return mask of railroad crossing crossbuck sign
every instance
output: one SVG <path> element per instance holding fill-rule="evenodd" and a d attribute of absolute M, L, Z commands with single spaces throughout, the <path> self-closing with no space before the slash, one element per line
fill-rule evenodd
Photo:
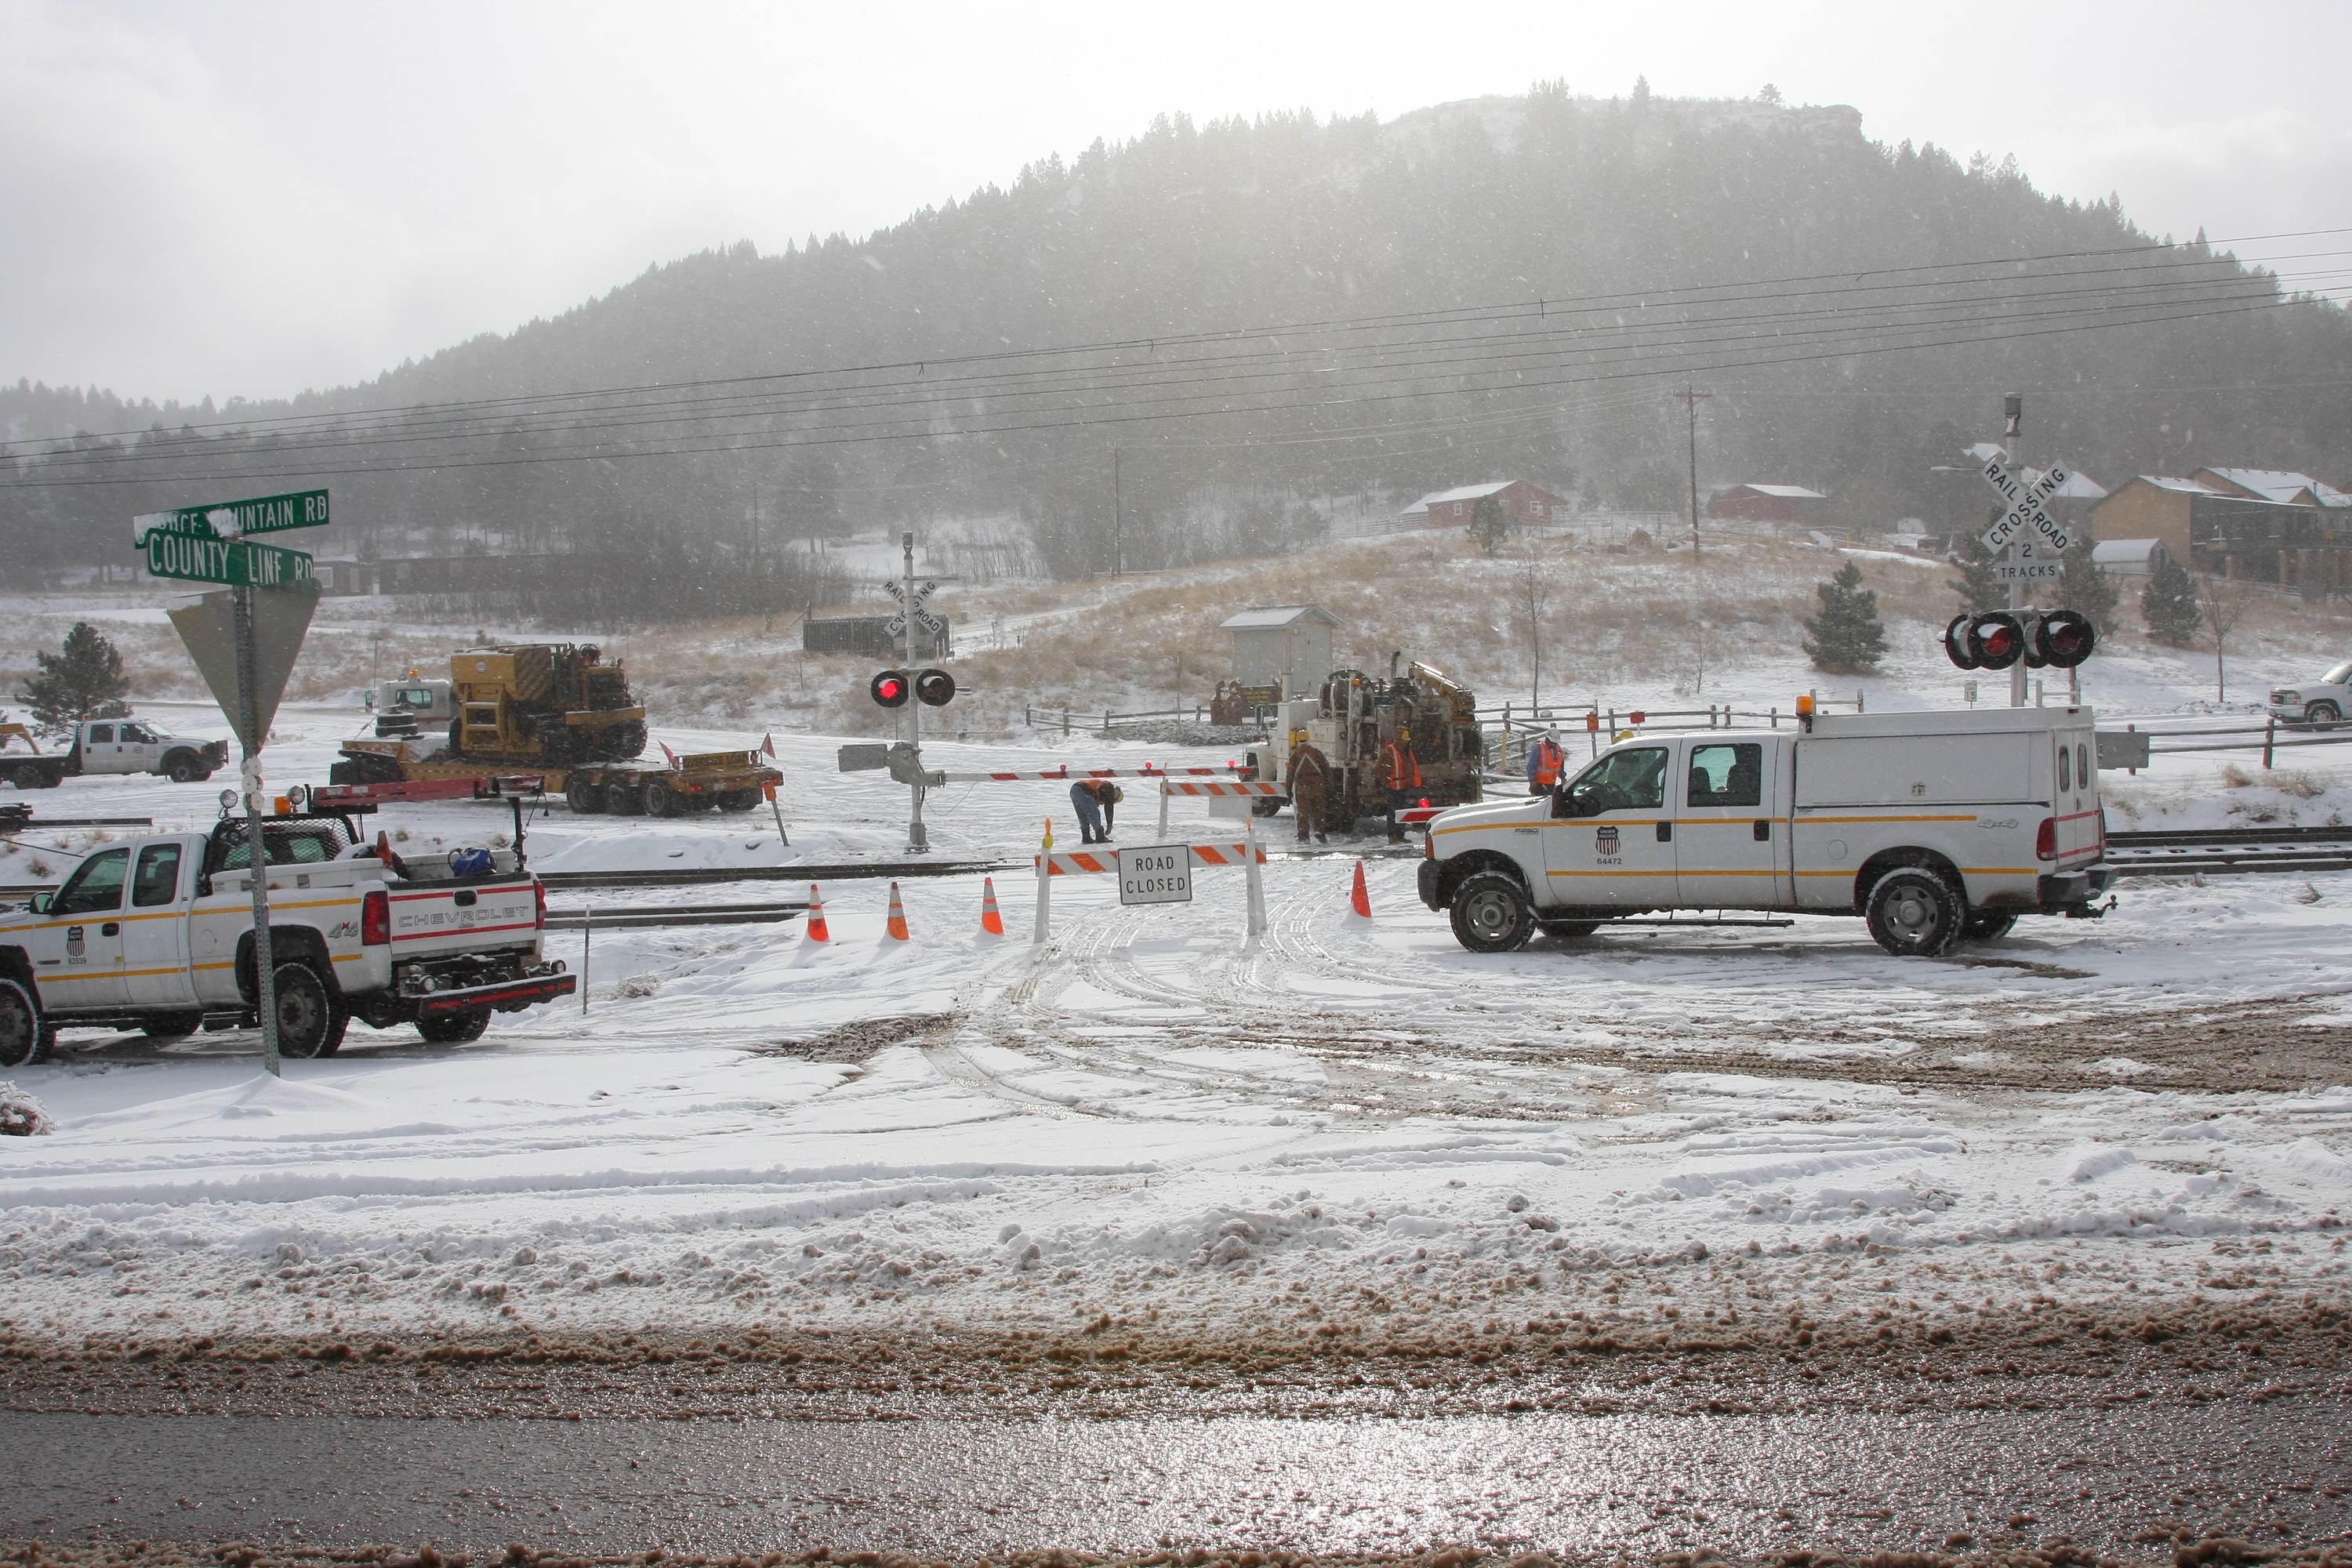
<path fill-rule="evenodd" d="M 1996 458 L 1988 458 L 1979 476 L 2010 504 L 2002 514 L 1979 538 L 1988 552 L 1996 555 L 2012 543 L 2036 545 L 2053 556 L 2061 555 L 2074 543 L 2070 531 L 2046 510 L 2043 503 L 2065 486 L 2073 475 L 2056 463 L 2031 486 L 2010 473 Z M 2022 575 L 2058 575 L 2053 563 L 2051 571 Z M 2020 559 L 2032 552 L 2021 549 Z"/>
<path fill-rule="evenodd" d="M 938 590 L 937 581 L 927 581 L 915 590 L 910 603 L 900 584 L 894 580 L 884 582 L 885 590 L 900 604 L 902 613 L 890 618 L 885 625 L 888 636 L 897 637 L 904 632 L 908 617 L 910 614 L 916 625 L 935 637 L 943 630 L 943 624 L 927 611 L 925 602 Z"/>

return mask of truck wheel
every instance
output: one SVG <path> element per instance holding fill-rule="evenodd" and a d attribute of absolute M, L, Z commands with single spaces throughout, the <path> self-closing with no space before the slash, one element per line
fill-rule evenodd
<path fill-rule="evenodd" d="M 604 811 L 605 804 L 605 791 L 597 784 L 581 779 L 576 779 L 567 782 L 565 798 L 569 808 L 576 815 L 593 815 Z"/>
<path fill-rule="evenodd" d="M 1864 907 L 1870 934 L 1886 952 L 1897 956 L 1938 956 L 1948 951 L 1958 938 L 1966 916 L 1963 899 L 1943 876 L 1921 867 L 1900 867 L 1885 873 L 1872 889 Z"/>
<path fill-rule="evenodd" d="M 2331 701 L 2321 700 L 2310 703 L 2306 709 L 2305 718 L 2307 724 L 2315 727 L 2331 727 L 2340 722 L 2342 717 L 2340 710 L 2336 704 Z"/>
<path fill-rule="evenodd" d="M 1568 920 L 1548 921 L 1539 921 L 1542 931 L 1557 944 L 1565 944 L 1590 937 L 1596 931 L 1601 922 L 1597 921 Z"/>
<path fill-rule="evenodd" d="M 278 964 L 274 972 L 279 1052 L 284 1057 L 305 1059 L 331 1056 L 340 1048 L 350 1016 L 310 963 L 299 959 Z"/>
<path fill-rule="evenodd" d="M 1972 941 L 1994 941 L 2005 936 L 2012 930 L 2018 918 L 2013 912 L 1977 910 L 1969 913 L 1962 927 L 1962 938 Z"/>
<path fill-rule="evenodd" d="M 30 791 L 44 786 L 44 771 L 34 765 L 25 764 L 14 769 L 10 779 L 20 791 Z"/>
<path fill-rule="evenodd" d="M 45 1029 L 31 992 L 20 982 L 11 978 L 0 978 L 0 1068 L 13 1068 L 39 1061 L 46 1054 L 53 1033 Z"/>
<path fill-rule="evenodd" d="M 183 752 L 173 753 L 165 758 L 163 767 L 166 774 L 174 784 L 185 784 L 197 781 L 205 775 L 193 754 Z"/>
<path fill-rule="evenodd" d="M 149 1038 L 163 1041 L 183 1038 L 195 1032 L 202 1024 L 202 1015 L 192 1013 L 162 1016 L 149 1019 L 141 1025 L 142 1032 Z"/>
<path fill-rule="evenodd" d="M 1515 878 L 1503 872 L 1486 871 L 1467 877 L 1455 890 L 1449 909 L 1452 929 L 1462 946 L 1475 952 L 1495 953 L 1517 951 L 1528 943 L 1535 928 L 1534 911 L 1524 889 Z"/>
<path fill-rule="evenodd" d="M 465 1044 L 478 1039 L 486 1030 L 490 1019 L 490 1010 L 486 1007 L 421 1018 L 415 1023 L 418 1033 L 425 1042 L 436 1044 Z"/>

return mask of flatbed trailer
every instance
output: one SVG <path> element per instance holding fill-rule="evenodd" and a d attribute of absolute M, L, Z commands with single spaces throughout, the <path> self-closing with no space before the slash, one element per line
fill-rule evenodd
<path fill-rule="evenodd" d="M 541 794 L 562 795 L 574 813 L 675 816 L 711 808 L 731 813 L 753 810 L 783 775 L 755 749 L 679 755 L 675 763 L 636 760 L 541 767 L 530 775 L 519 775 L 492 764 L 451 758 L 431 739 L 357 737 L 343 742 L 342 758 L 330 769 L 332 786 L 436 783 L 477 784 L 474 794 L 485 797 L 500 793 L 499 784 L 519 776 L 537 777 Z"/>

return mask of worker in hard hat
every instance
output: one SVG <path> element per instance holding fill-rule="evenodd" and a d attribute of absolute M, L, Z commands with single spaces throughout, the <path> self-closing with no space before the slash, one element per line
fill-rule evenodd
<path fill-rule="evenodd" d="M 1297 824 L 1297 842 L 1306 843 L 1311 831 L 1317 842 L 1327 842 L 1330 765 L 1321 751 L 1306 740 L 1304 731 L 1293 731 L 1295 743 L 1286 770 Z"/>
<path fill-rule="evenodd" d="M 1528 752 L 1527 770 L 1531 795 L 1550 794 L 1559 787 L 1564 773 L 1564 755 L 1557 729 L 1549 729 Z"/>
<path fill-rule="evenodd" d="M 1424 784 L 1409 730 L 1400 724 L 1393 736 L 1383 747 L 1383 767 L 1388 809 L 1388 841 L 1392 844 L 1402 844 L 1404 837 L 1397 812 L 1411 805 Z"/>
<path fill-rule="evenodd" d="M 1103 805 L 1108 796 L 1103 793 L 1112 788 L 1106 780 L 1082 779 L 1073 784 L 1070 789 L 1070 797 L 1081 828 L 1082 843 L 1087 845 L 1108 842 L 1109 836 L 1104 818 Z"/>

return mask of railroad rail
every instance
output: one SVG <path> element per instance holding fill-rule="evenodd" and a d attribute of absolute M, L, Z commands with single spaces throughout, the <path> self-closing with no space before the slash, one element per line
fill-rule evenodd
<path fill-rule="evenodd" d="M 2273 874 L 2305 873 L 2352 869 L 2352 826 L 2331 826 L 2163 830 L 2109 833 L 2105 863 L 2121 876 Z"/>

